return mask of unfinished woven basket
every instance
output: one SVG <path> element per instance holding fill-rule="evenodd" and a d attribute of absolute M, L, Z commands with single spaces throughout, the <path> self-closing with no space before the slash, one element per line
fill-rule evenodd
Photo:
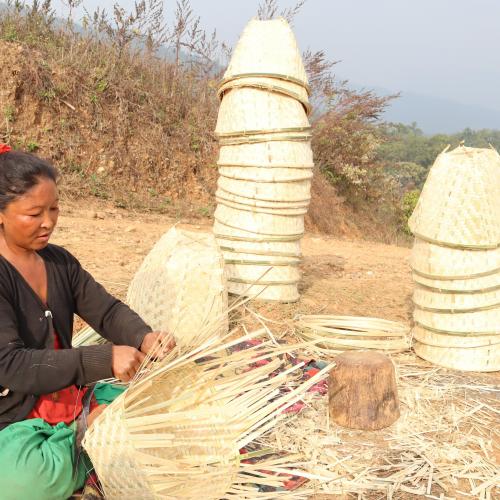
<path fill-rule="evenodd" d="M 205 341 L 200 335 L 202 325 L 214 323 L 218 335 L 225 335 L 228 329 L 227 308 L 227 291 L 223 257 L 212 234 L 181 230 L 173 227 L 162 236 L 146 257 L 132 280 L 128 291 L 127 302 L 154 330 L 165 330 L 174 334 L 178 346 L 195 347 Z"/>
<path fill-rule="evenodd" d="M 445 293 L 422 287 L 417 285 L 414 291 L 413 297 L 413 301 L 419 308 L 429 310 L 438 311 L 459 311 L 463 312 L 492 307 L 500 307 L 500 289 L 498 290 L 473 294 Z"/>
<path fill-rule="evenodd" d="M 272 455 L 255 463 L 248 463 L 248 455 L 240 454 L 240 450 L 261 436 L 283 417 L 283 411 L 301 398 L 311 386 L 325 378 L 330 365 L 305 383 L 297 384 L 292 381 L 300 367 L 290 367 L 278 356 L 284 349 L 268 342 L 247 350 L 228 353 L 226 349 L 241 341 L 255 338 L 254 334 L 224 345 L 211 338 L 199 349 L 181 355 L 177 352 L 158 363 L 148 360 L 127 391 L 114 401 L 94 422 L 91 428 L 86 432 L 83 444 L 95 468 L 107 499 L 113 500 L 130 499 L 167 499 L 214 500 L 222 498 L 248 499 L 262 498 L 258 485 L 281 486 L 282 479 L 276 473 L 288 472 L 289 457 Z M 270 362 L 252 370 L 253 363 L 265 359 Z M 297 493 L 284 491 L 279 496 L 294 498 Z"/>
<path fill-rule="evenodd" d="M 485 250 L 470 250 L 456 249 L 433 244 L 420 240 L 416 238 L 411 254 L 410 263 L 411 267 L 422 275 L 437 279 L 441 278 L 466 279 L 500 272 L 500 248 Z"/>
<path fill-rule="evenodd" d="M 417 325 L 422 326 L 432 331 L 441 332 L 451 332 L 475 335 L 496 335 L 500 334 L 500 307 L 490 309 L 478 310 L 474 312 L 435 312 L 421 309 L 416 305 L 414 312 L 414 320 Z"/>
<path fill-rule="evenodd" d="M 494 149 L 483 149 L 460 146 L 451 152 L 445 151 L 438 156 L 430 171 L 415 210 L 409 220 L 409 226 L 414 235 L 425 241 L 441 243 L 452 247 L 470 249 L 480 248 L 493 249 L 500 245 L 500 184 L 499 179 L 500 157 Z"/>
<path fill-rule="evenodd" d="M 234 166 L 245 167 L 256 167 L 265 168 L 264 172 L 269 172 L 269 175 L 283 175 L 285 174 L 271 174 L 269 169 L 273 168 L 280 169 L 312 169 L 314 165 L 311 147 L 308 142 L 286 141 L 273 141 L 251 144 L 233 145 L 221 147 L 217 164 L 221 167 L 225 166 L 230 167 Z"/>
<path fill-rule="evenodd" d="M 253 19 L 246 26 L 234 50 L 229 64 L 223 77 L 223 82 L 251 76 L 267 77 L 296 83 L 308 90 L 308 82 L 300 51 L 298 47 L 293 33 L 289 25 L 283 18 L 271 20 L 261 20 Z"/>
<path fill-rule="evenodd" d="M 260 284 L 251 285 L 247 283 L 239 282 L 228 280 L 228 289 L 229 293 L 239 296 L 244 296 L 256 300 L 286 303 L 292 303 L 298 301 L 300 298 L 297 283 L 276 285 Z"/>
<path fill-rule="evenodd" d="M 490 274 L 480 277 L 459 280 L 447 279 L 433 279 L 423 276 L 416 272 L 413 272 L 413 280 L 420 285 L 433 289 L 447 292 L 460 293 L 481 293 L 500 289 L 500 273 Z"/>
<path fill-rule="evenodd" d="M 293 98 L 283 95 L 271 93 L 263 90 L 251 88 L 238 88 L 226 93 L 221 103 L 215 132 L 219 137 L 255 135 L 260 134 L 278 133 L 282 134 L 309 133 L 310 125 L 306 114 L 302 105 Z"/>

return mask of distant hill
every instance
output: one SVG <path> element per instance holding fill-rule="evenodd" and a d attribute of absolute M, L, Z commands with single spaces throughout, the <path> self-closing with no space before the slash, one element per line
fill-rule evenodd
<path fill-rule="evenodd" d="M 401 96 L 397 99 L 393 100 L 382 118 L 386 121 L 409 124 L 416 122 L 419 128 L 423 130 L 425 134 L 446 133 L 455 133 L 468 128 L 476 130 L 485 129 L 500 129 L 500 110 L 483 108 L 476 106 L 459 103 L 452 100 L 409 92 L 401 91 Z M 394 92 L 381 88 L 373 88 L 375 92 L 382 95 L 388 95 Z"/>

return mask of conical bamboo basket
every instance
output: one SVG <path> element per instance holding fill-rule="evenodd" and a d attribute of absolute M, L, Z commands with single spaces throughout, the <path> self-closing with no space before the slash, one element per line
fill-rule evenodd
<path fill-rule="evenodd" d="M 218 335 L 227 334 L 228 324 L 227 314 L 228 302 L 227 289 L 223 258 L 213 235 L 177 229 L 173 227 L 162 236 L 146 257 L 132 280 L 128 290 L 127 302 L 154 330 L 167 331 L 173 334 L 178 345 L 186 347 L 196 347 L 206 340 L 199 336 L 203 326 L 219 320 Z M 226 318 L 221 323 L 219 318 Z"/>
<path fill-rule="evenodd" d="M 441 311 L 474 311 L 478 309 L 490 308 L 495 306 L 500 307 L 500 289 L 493 291 L 474 294 L 445 293 L 418 286 L 414 289 L 413 301 L 419 308 L 438 312 Z"/>
<path fill-rule="evenodd" d="M 288 182 L 284 181 L 258 182 L 251 182 L 233 179 L 221 175 L 218 180 L 218 187 L 227 192 L 242 197 L 264 201 L 273 201 L 277 203 L 288 202 L 301 202 L 306 203 L 310 201 L 311 193 L 311 181 L 309 180 Z"/>
<path fill-rule="evenodd" d="M 219 167 L 227 166 L 246 167 L 258 167 L 263 168 L 271 174 L 270 169 L 311 169 L 314 167 L 312 151 L 309 142 L 285 141 L 272 141 L 252 144 L 247 144 L 223 146 L 220 149 L 218 163 Z M 272 175 L 281 175 L 273 173 Z"/>
<path fill-rule="evenodd" d="M 409 221 L 409 226 L 414 235 L 423 240 L 434 243 L 441 243 L 455 248 L 472 249 L 478 248 L 495 249 L 500 245 L 500 184 L 499 180 L 500 164 L 500 157 L 494 149 L 483 149 L 460 146 L 451 152 L 446 151 L 440 154 L 431 169 L 416 207 Z"/>
<path fill-rule="evenodd" d="M 197 350 L 183 354 L 175 353 L 160 362 L 147 361 L 128 389 L 101 414 L 86 433 L 83 444 L 97 472 L 107 499 L 199 499 L 214 500 L 222 498 L 247 499 L 262 498 L 258 485 L 280 486 L 283 479 L 274 474 L 288 472 L 287 463 L 295 457 L 273 456 L 252 464 L 238 451 L 259 438 L 283 418 L 283 411 L 300 399 L 310 387 L 326 377 L 329 366 L 305 383 L 292 385 L 299 367 L 290 367 L 278 356 L 286 350 L 268 342 L 247 350 L 228 353 L 227 349 L 241 341 L 255 338 L 255 334 L 224 344 L 212 337 Z M 279 492 L 280 497 L 305 498 L 305 494 Z M 263 359 L 269 360 L 267 364 L 251 370 L 253 363 Z"/>
<path fill-rule="evenodd" d="M 484 276 L 467 279 L 434 279 L 421 275 L 417 272 L 413 272 L 413 280 L 420 285 L 428 288 L 445 292 L 462 293 L 480 293 L 494 291 L 500 289 L 500 273 L 488 274 Z"/>
<path fill-rule="evenodd" d="M 485 250 L 467 250 L 451 248 L 422 241 L 417 238 L 414 244 L 411 255 L 410 262 L 412 269 L 418 272 L 422 275 L 438 279 L 441 277 L 457 279 L 467 279 L 500 272 L 500 248 Z"/>
<path fill-rule="evenodd" d="M 215 133 L 221 138 L 228 137 L 278 133 L 284 137 L 288 134 L 299 134 L 310 135 L 310 125 L 306 114 L 301 104 L 293 98 L 284 95 L 276 94 L 253 88 L 236 88 L 225 94 L 220 106 Z"/>
<path fill-rule="evenodd" d="M 475 335 L 496 335 L 500 334 L 500 307 L 479 309 L 473 312 L 436 312 L 427 310 L 423 310 L 416 306 L 414 312 L 414 320 L 416 324 L 438 333 L 443 332 L 451 332 Z"/>
<path fill-rule="evenodd" d="M 296 42 L 295 37 L 289 25 L 284 19 L 266 20 L 265 21 L 253 19 L 245 27 L 235 48 L 230 62 L 223 77 L 223 82 L 250 77 L 265 77 L 294 83 L 309 90 L 307 75 L 302 60 L 301 54 Z"/>

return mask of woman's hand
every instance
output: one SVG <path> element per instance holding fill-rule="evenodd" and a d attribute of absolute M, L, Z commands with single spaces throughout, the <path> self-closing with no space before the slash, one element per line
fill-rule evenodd
<path fill-rule="evenodd" d="M 140 348 L 141 352 L 147 355 L 149 355 L 155 358 L 162 358 L 172 350 L 176 345 L 174 338 L 170 333 L 164 332 L 149 332 L 144 338 Z"/>
<path fill-rule="evenodd" d="M 133 347 L 127 346 L 120 346 L 112 345 L 112 372 L 115 377 L 124 382 L 129 382 L 135 375 L 145 357 L 143 353 Z"/>

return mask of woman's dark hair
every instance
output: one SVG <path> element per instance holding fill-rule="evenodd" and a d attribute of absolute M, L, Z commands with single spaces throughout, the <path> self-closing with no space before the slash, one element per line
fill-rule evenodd
<path fill-rule="evenodd" d="M 39 183 L 40 178 L 44 178 L 52 180 L 56 183 L 58 174 L 56 168 L 46 161 L 34 155 L 18 151 L 11 151 L 0 154 L 0 211 L 3 211 L 7 205 Z"/>

